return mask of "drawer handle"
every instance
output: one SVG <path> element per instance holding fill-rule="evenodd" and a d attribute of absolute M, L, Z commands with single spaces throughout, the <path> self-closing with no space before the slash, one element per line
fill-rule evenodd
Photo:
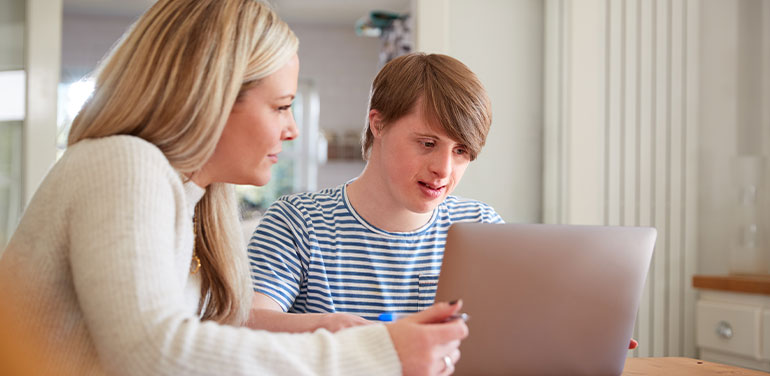
<path fill-rule="evenodd" d="M 733 331 L 731 326 L 728 322 L 724 321 L 720 321 L 717 325 L 716 330 L 716 334 L 720 337 L 726 339 L 730 339 L 733 335 Z"/>

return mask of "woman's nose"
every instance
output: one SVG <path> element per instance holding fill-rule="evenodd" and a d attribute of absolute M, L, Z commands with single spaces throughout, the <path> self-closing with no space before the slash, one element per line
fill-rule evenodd
<path fill-rule="evenodd" d="M 282 140 L 288 141 L 297 138 L 299 134 L 297 126 L 293 115 L 291 115 L 289 122 L 282 135 Z"/>

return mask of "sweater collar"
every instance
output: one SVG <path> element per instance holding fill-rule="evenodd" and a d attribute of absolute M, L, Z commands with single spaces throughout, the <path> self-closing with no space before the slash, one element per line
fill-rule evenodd
<path fill-rule="evenodd" d="M 196 205 L 205 194 L 206 190 L 196 184 L 191 180 L 187 180 L 183 185 L 186 201 L 188 206 L 187 208 L 191 218 L 194 214 L 194 210 Z"/>

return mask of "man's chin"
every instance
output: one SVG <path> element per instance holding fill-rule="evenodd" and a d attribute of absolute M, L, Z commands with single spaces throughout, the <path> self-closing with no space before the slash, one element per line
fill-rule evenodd
<path fill-rule="evenodd" d="M 432 201 L 428 203 L 423 203 L 419 205 L 415 205 L 415 206 L 411 208 L 411 211 L 417 214 L 425 214 L 432 213 L 436 208 L 443 200 L 445 198 L 440 198 L 442 199 L 437 199 Z"/>

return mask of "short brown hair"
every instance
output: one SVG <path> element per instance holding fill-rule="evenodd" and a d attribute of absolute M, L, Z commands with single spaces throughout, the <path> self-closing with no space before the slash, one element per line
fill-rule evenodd
<path fill-rule="evenodd" d="M 368 114 L 373 109 L 378 111 L 382 117 L 382 127 L 384 128 L 411 112 L 421 97 L 424 112 L 432 125 L 439 127 L 451 138 L 465 145 L 472 161 L 476 158 L 484 145 L 492 121 L 491 104 L 485 89 L 477 77 L 468 67 L 458 60 L 446 55 L 438 54 L 411 53 L 397 58 L 386 64 L 374 79 L 371 90 Z M 362 153 L 364 160 L 368 158 L 374 139 L 367 120 L 362 140 Z"/>

